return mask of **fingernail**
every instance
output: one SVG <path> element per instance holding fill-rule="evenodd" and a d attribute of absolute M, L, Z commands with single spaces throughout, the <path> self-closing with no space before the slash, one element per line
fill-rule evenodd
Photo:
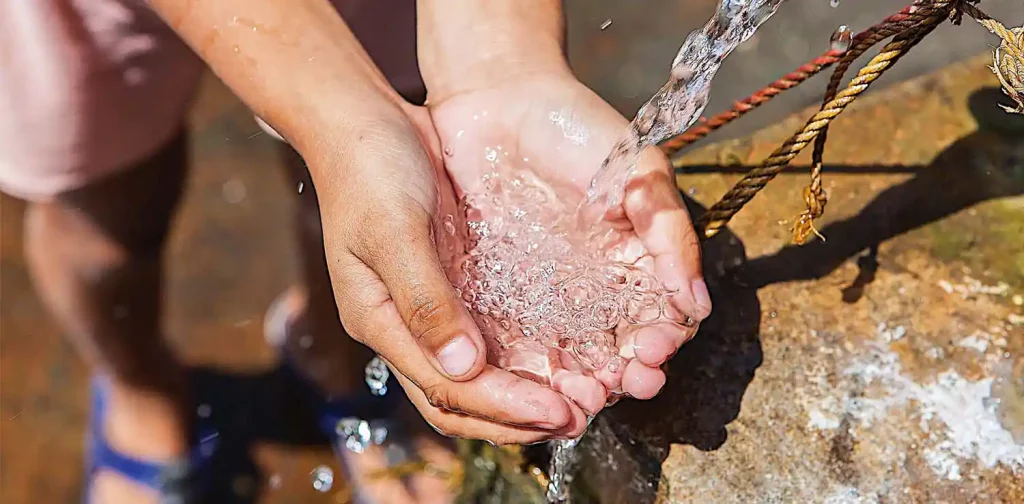
<path fill-rule="evenodd" d="M 472 369 L 476 362 L 478 350 L 469 337 L 463 335 L 457 337 L 450 342 L 438 352 L 437 357 L 439 362 L 446 373 L 453 377 L 458 377 L 466 374 Z"/>
<path fill-rule="evenodd" d="M 691 289 L 693 297 L 699 311 L 698 316 L 702 319 L 710 315 L 712 308 L 712 304 L 706 284 L 703 279 L 696 279 L 691 284 Z"/>

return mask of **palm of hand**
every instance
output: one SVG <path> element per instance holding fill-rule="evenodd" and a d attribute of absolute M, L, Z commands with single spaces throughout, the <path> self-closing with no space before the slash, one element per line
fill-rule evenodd
<path fill-rule="evenodd" d="M 602 161 L 625 130 L 627 121 L 595 94 L 571 77 L 544 77 L 456 95 L 430 108 L 433 121 L 444 149 L 445 166 L 458 198 L 482 198 L 490 202 L 494 184 L 485 182 L 490 173 L 511 168 L 551 188 L 539 212 L 547 212 L 545 220 L 574 224 L 570 219 Z M 652 275 L 667 286 L 677 288 L 689 282 L 688 262 L 680 235 L 689 226 L 664 157 L 650 149 L 644 155 L 622 205 L 608 212 L 604 226 L 614 228 L 615 243 L 605 253 L 607 259 L 631 264 Z M 582 374 L 579 363 L 556 350 L 542 358 L 551 371 L 544 377 L 550 384 L 592 414 L 603 408 L 610 393 L 621 392 L 640 398 L 653 397 L 664 383 L 665 376 L 659 368 L 692 333 L 692 328 L 661 322 L 641 327 L 621 322 L 608 333 L 620 358 L 602 359 L 598 368 Z M 496 340 L 508 338 L 501 327 L 479 316 L 490 348 L 489 360 L 505 365 L 532 357 L 506 354 Z M 665 310 L 673 310 L 676 320 L 706 315 L 693 308 L 692 299 L 673 295 Z M 448 265 L 457 276 L 458 268 L 448 257 Z"/>

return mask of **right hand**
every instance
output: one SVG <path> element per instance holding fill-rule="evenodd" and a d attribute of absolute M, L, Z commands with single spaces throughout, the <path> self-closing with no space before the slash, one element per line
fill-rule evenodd
<path fill-rule="evenodd" d="M 556 391 L 486 364 L 486 348 L 481 333 L 455 293 L 441 265 L 435 240 L 438 216 L 456 213 L 455 193 L 441 163 L 440 145 L 426 109 L 402 103 L 382 112 L 376 121 L 346 128 L 311 128 L 299 149 L 310 169 L 319 199 L 327 260 L 342 323 L 354 339 L 370 347 L 390 365 L 406 392 L 428 423 L 444 435 L 487 440 L 497 444 L 531 444 L 555 438 L 577 437 L 587 426 L 584 411 Z"/>

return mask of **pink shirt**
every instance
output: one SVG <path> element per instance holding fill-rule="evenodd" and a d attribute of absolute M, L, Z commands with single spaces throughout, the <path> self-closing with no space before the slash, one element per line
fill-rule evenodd
<path fill-rule="evenodd" d="M 17 196 L 32 199 L 47 198 L 133 164 L 160 148 L 180 127 L 204 65 L 147 6 L 144 0 L 1 0 L 0 5 L 0 189 Z M 342 14 L 398 90 L 421 85 L 415 61 L 414 3 L 410 0 L 339 0 Z"/>

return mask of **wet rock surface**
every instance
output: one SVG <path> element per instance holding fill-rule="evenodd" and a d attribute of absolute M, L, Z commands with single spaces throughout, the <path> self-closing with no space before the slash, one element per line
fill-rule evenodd
<path fill-rule="evenodd" d="M 818 228 L 825 237 L 802 247 L 789 246 L 790 222 L 803 209 L 800 194 L 808 179 L 809 154 L 801 157 L 735 218 L 729 231 L 705 244 L 706 264 L 716 313 L 671 362 L 666 390 L 656 400 L 623 402 L 599 416 L 587 438 L 580 478 L 604 502 L 1024 502 L 1024 207 L 1024 130 L 1019 119 L 998 112 L 994 102 L 1000 99 L 984 56 L 887 90 L 856 105 L 834 124 L 826 154 L 825 182 L 830 201 Z M 740 177 L 744 166 L 757 162 L 803 123 L 804 113 L 749 137 L 692 151 L 681 158 L 679 181 L 695 207 L 709 205 Z"/>

